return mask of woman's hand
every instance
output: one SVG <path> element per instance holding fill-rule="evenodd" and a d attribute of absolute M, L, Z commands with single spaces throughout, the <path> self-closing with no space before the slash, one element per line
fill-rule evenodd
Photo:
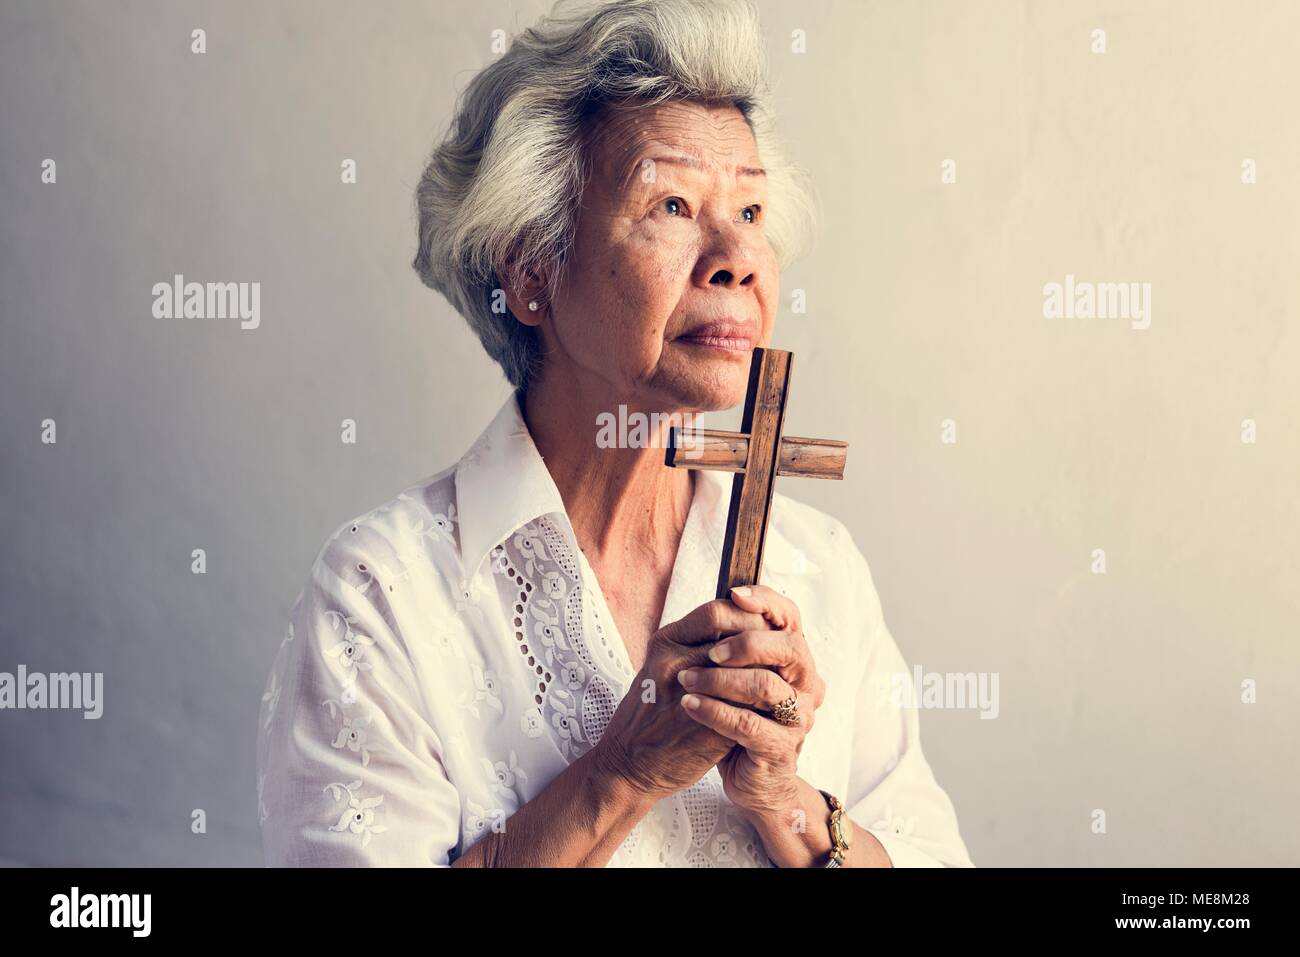
<path fill-rule="evenodd" d="M 804 739 L 813 726 L 815 713 L 824 700 L 825 683 L 819 676 L 803 634 L 799 609 L 788 598 L 763 585 L 732 590 L 732 602 L 748 613 L 762 615 L 764 628 L 744 630 L 718 641 L 708 652 L 708 661 L 682 670 L 678 679 L 688 693 L 683 699 L 683 708 L 696 722 L 739 746 L 718 763 L 727 796 L 739 809 L 755 813 L 784 812 L 798 804 L 800 792 L 796 764 Z M 781 725 L 769 715 L 774 705 L 796 695 L 801 722 L 794 725 Z"/>
<path fill-rule="evenodd" d="M 664 626 L 651 637 L 645 662 L 590 755 L 599 771 L 631 786 L 637 793 L 656 800 L 696 783 L 735 747 L 735 741 L 697 722 L 679 705 L 683 693 L 677 677 L 684 670 L 708 666 L 708 652 L 719 639 L 768 628 L 768 621 L 759 610 L 746 610 L 725 599 L 706 602 L 676 622 Z"/>

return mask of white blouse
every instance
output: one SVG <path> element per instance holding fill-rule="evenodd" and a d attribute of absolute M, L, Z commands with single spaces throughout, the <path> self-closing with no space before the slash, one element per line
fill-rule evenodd
<path fill-rule="evenodd" d="M 403 865 L 444 866 L 540 792 L 565 766 L 596 743 L 635 674 L 593 572 L 577 544 L 559 492 L 533 443 L 513 393 L 461 461 L 339 529 L 325 543 L 295 604 L 262 699 L 258 747 L 258 811 L 266 860 L 272 866 Z M 762 581 L 795 600 L 827 694 L 798 760 L 799 776 L 842 799 L 851 819 L 877 836 L 895 866 L 972 866 L 951 805 L 923 757 L 916 710 L 890 684 L 908 669 L 885 625 L 868 566 L 841 522 L 777 492 L 773 499 Z M 622 843 L 609 866 L 772 866 L 755 832 L 725 796 L 716 766 L 696 784 L 658 802 Z M 713 598 L 729 501 L 730 474 L 700 471 L 660 624 L 674 621 Z"/>

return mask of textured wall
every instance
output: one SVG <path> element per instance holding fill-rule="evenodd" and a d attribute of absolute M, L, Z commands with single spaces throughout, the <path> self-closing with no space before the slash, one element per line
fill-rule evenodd
<path fill-rule="evenodd" d="M 1300 8 L 1289 3 L 762 2 L 783 124 L 792 153 L 813 172 L 825 211 L 817 250 L 785 274 L 776 345 L 797 353 L 789 432 L 847 438 L 853 447 L 845 483 L 790 482 L 784 490 L 844 518 L 871 562 L 891 628 L 908 660 L 934 672 L 995 672 L 1002 700 L 996 721 L 962 709 L 923 713 L 923 742 L 977 864 L 1300 865 L 1297 608 L 1297 257 L 1300 253 L 1300 137 L 1295 124 Z M 0 711 L 0 858 L 36 864 L 259 864 L 253 767 L 257 706 L 288 610 L 323 539 L 337 524 L 456 460 L 508 391 L 459 318 L 414 276 L 412 186 L 459 89 L 491 56 L 491 31 L 528 24 L 542 3 L 4 3 L 0 5 L 0 528 L 7 554 L 0 590 L 0 670 L 104 672 L 104 717 L 86 722 L 78 712 Z M 174 276 L 262 283 L 260 327 L 154 318 L 151 287 Z M 1151 283 L 1150 323 L 1044 317 L 1044 285 L 1077 281 Z M 340 443 L 341 419 L 357 420 L 358 444 Z M 191 809 L 206 809 L 207 834 L 191 834 Z M 357 184 L 340 183 L 342 159 L 357 160 Z M 192 549 L 206 549 L 207 574 L 191 574 Z M 193 28 L 206 29 L 207 53 L 190 53 Z M 41 183 L 43 159 L 57 161 L 57 183 Z M 44 419 L 56 420 L 57 443 L 40 441 Z M 1242 703 L 1243 680 L 1257 681 L 1257 703 Z M 1256 421 L 1257 442 L 1242 442 L 1242 420 Z M 791 310 L 794 289 L 806 291 L 807 312 Z"/>

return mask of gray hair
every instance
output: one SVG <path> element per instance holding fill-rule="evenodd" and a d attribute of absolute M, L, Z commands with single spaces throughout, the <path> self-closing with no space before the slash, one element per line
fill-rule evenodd
<path fill-rule="evenodd" d="M 811 238 L 814 200 L 804 172 L 783 159 L 773 128 L 766 73 L 765 45 L 754 6 L 745 0 L 560 0 L 548 16 L 518 36 L 504 55 L 477 74 L 461 94 L 450 130 L 433 152 L 416 191 L 419 245 L 413 263 L 424 283 L 442 293 L 464 317 L 515 388 L 522 391 L 541 366 L 538 331 L 515 320 L 506 309 L 502 287 L 528 270 L 549 270 L 552 288 L 558 283 L 572 242 L 586 166 L 584 139 L 592 119 L 606 107 L 677 100 L 733 104 L 748 122 L 767 173 L 770 207 L 766 211 L 766 233 L 782 268 L 803 252 Z"/>

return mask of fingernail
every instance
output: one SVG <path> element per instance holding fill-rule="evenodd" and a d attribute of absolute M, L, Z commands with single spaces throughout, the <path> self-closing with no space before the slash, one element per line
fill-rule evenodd
<path fill-rule="evenodd" d="M 696 696 L 692 694 L 686 694 L 681 699 L 684 707 L 689 710 L 697 710 L 700 704 L 700 699 Z"/>
<path fill-rule="evenodd" d="M 684 669 L 679 671 L 677 677 L 681 685 L 688 688 L 693 687 L 696 681 L 697 676 L 694 670 L 690 669 Z"/>
<path fill-rule="evenodd" d="M 731 589 L 732 593 L 744 597 L 749 597 L 751 593 L 751 588 L 747 586 L 738 586 Z"/>
<path fill-rule="evenodd" d="M 726 643 L 721 643 L 713 646 L 708 653 L 708 657 L 716 663 L 721 663 L 726 661 L 731 655 L 731 650 Z"/>

